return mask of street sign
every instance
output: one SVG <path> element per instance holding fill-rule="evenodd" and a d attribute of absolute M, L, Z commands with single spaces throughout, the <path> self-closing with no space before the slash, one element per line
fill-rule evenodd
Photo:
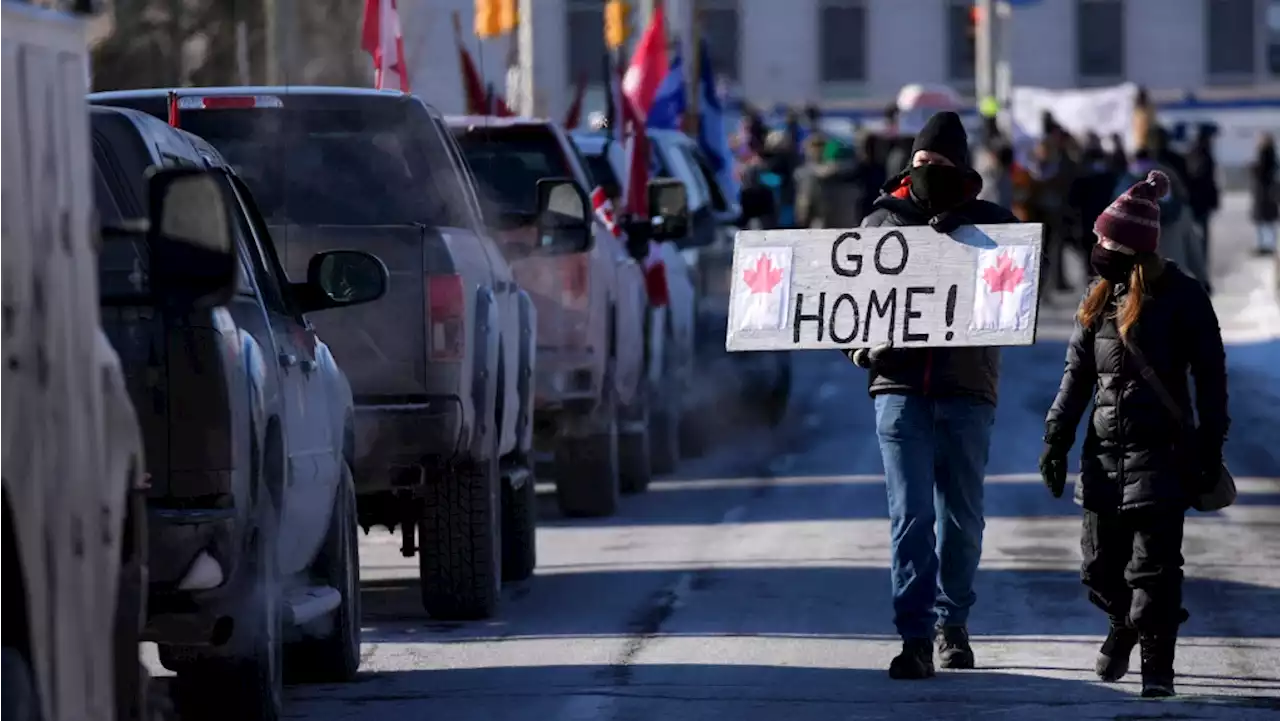
<path fill-rule="evenodd" d="M 871 347 L 890 340 L 898 347 L 1029 345 L 1035 341 L 1042 237 L 1041 224 L 1021 224 L 964 226 L 947 235 L 928 226 L 837 229 L 740 231 L 735 241 L 726 348 L 731 351 L 767 351 Z"/>

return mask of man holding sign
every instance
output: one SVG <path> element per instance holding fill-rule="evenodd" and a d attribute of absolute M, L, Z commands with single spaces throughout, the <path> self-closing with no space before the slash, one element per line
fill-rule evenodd
<path fill-rule="evenodd" d="M 967 135 L 956 113 L 935 114 L 915 138 L 909 167 L 890 180 L 860 229 L 744 231 L 736 239 L 727 346 L 730 350 L 840 349 L 868 372 L 887 484 L 892 533 L 892 570 L 895 623 L 905 645 L 889 667 L 892 678 L 916 679 L 934 676 L 934 641 L 943 668 L 973 668 L 974 659 L 966 628 L 984 531 L 983 482 L 997 398 L 1001 346 L 1034 343 L 1042 228 L 1018 223 L 1010 211 L 978 199 L 982 178 L 971 167 Z"/>
<path fill-rule="evenodd" d="M 904 640 L 903 653 L 893 660 L 889 674 L 895 678 L 924 678 L 933 675 L 933 650 L 929 639 L 935 632 L 940 664 L 945 668 L 974 668 L 974 659 L 966 627 L 969 610 L 975 601 L 973 582 L 979 564 L 984 527 L 983 484 L 997 399 L 1001 352 L 997 347 L 894 349 L 889 344 L 851 352 L 851 360 L 870 371 L 869 389 L 875 400 L 877 429 L 886 475 L 892 531 L 892 563 L 895 623 Z M 891 180 L 863 227 L 928 225 L 940 233 L 950 233 L 962 225 L 1018 222 L 1010 211 L 976 198 L 982 187 L 981 177 L 971 166 L 967 135 L 957 114 L 946 112 L 933 115 L 914 142 L 910 169 Z M 1024 314 L 1026 303 L 986 303 L 993 290 L 1001 298 L 1004 287 L 1024 285 L 1024 300 L 1035 286 L 1025 283 L 1030 258 L 1010 252 L 979 275 L 979 283 L 994 277 L 996 288 L 975 289 L 975 321 L 980 325 L 1007 325 L 1003 316 Z"/>

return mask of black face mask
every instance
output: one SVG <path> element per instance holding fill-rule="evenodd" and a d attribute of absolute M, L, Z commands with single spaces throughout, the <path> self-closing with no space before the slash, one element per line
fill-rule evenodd
<path fill-rule="evenodd" d="M 937 164 L 928 164 L 912 167 L 910 171 L 911 189 L 912 193 L 925 209 L 935 214 L 955 208 L 966 200 L 966 180 L 964 172 L 959 167 Z"/>
<path fill-rule="evenodd" d="M 1092 268 L 1102 278 L 1113 283 L 1127 283 L 1136 262 L 1135 255 L 1110 250 L 1099 244 L 1093 247 L 1090 258 Z"/>

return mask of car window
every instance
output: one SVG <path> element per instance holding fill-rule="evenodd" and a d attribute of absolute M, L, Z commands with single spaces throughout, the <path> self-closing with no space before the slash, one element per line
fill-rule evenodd
<path fill-rule="evenodd" d="M 129 182 L 129 174 L 122 166 L 119 158 L 104 138 L 95 133 L 93 140 L 95 201 L 101 225 L 119 227 L 128 221 L 142 219 L 141 199 L 135 196 L 142 180 L 140 172 L 136 187 Z M 99 290 L 105 296 L 125 295 L 147 291 L 146 279 L 149 273 L 149 251 L 145 239 L 106 235 L 103 240 L 98 256 L 98 270 Z"/>
<path fill-rule="evenodd" d="M 475 193 L 475 180 L 467 162 L 451 133 L 441 120 L 433 116 L 433 121 L 437 131 L 440 135 L 442 143 L 455 167 L 455 176 L 458 180 L 459 190 L 474 214 L 472 222 L 464 226 L 478 231 L 479 227 L 473 227 L 473 223 L 483 226 L 484 214 Z"/>
<path fill-rule="evenodd" d="M 345 107 L 317 109 L 262 108 L 183 111 L 182 128 L 206 139 L 227 159 L 251 190 L 263 216 L 275 224 L 328 225 L 396 225 L 417 224 L 464 227 L 469 211 L 453 172 L 447 152 L 425 108 L 415 102 L 391 102 L 381 99 Z"/>
<path fill-rule="evenodd" d="M 729 203 L 721 188 L 716 176 L 704 154 L 699 150 L 686 148 L 691 163 L 703 180 L 709 193 L 712 208 L 718 212 L 728 211 L 730 207 Z"/>
<path fill-rule="evenodd" d="M 240 245 L 247 248 L 257 285 L 264 303 L 269 310 L 283 315 L 298 316 L 292 306 L 288 292 L 289 282 L 276 256 L 269 231 L 258 210 L 252 194 L 240 179 L 227 176 L 244 212 L 237 214 L 237 233 L 240 237 Z"/>
<path fill-rule="evenodd" d="M 586 154 L 585 163 L 593 185 L 602 187 L 609 197 L 615 198 L 620 196 L 621 190 L 621 183 L 617 176 L 609 159 L 603 152 L 599 154 Z"/>
<path fill-rule="evenodd" d="M 698 172 L 690 164 L 679 145 L 667 145 L 664 149 L 664 153 L 673 171 L 672 177 L 680 180 L 685 183 L 688 196 L 689 210 L 699 210 L 708 203 L 708 194 Z"/>
<path fill-rule="evenodd" d="M 507 212 L 535 215 L 537 207 L 537 180 L 549 177 L 575 177 L 562 148 L 554 134 L 543 126 L 507 127 L 455 128 L 455 135 L 469 165 L 477 179 L 481 195 Z"/>

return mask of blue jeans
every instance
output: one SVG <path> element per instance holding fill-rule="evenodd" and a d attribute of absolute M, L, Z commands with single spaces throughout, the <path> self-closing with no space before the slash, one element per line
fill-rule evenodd
<path fill-rule="evenodd" d="M 980 560 L 984 527 L 983 484 L 995 407 L 980 400 L 960 397 L 933 399 L 917 396 L 885 394 L 875 397 L 877 432 L 885 469 L 891 530 L 892 582 L 896 628 L 904 639 L 931 638 L 936 625 L 965 625 L 976 596 L 972 586 Z"/>

